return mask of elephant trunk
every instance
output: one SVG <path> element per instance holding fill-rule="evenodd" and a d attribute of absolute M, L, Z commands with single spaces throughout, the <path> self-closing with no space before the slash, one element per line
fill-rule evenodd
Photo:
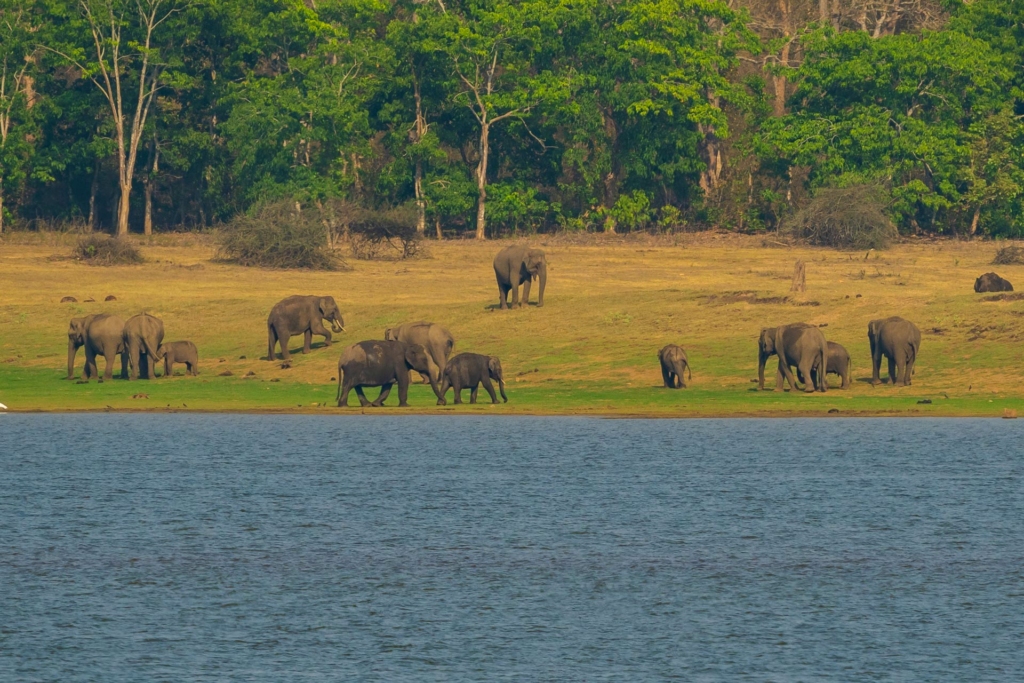
<path fill-rule="evenodd" d="M 544 291 L 545 293 L 547 275 L 546 268 L 546 263 L 541 263 L 539 270 L 539 278 L 538 301 L 538 307 L 543 306 L 544 302 Z"/>
<path fill-rule="evenodd" d="M 438 383 L 433 374 L 428 371 L 427 376 L 430 383 L 431 387 L 438 399 L 443 400 L 444 396 Z"/>
<path fill-rule="evenodd" d="M 332 332 L 337 333 L 344 332 L 345 330 L 344 326 L 342 321 L 337 318 L 332 318 L 331 320 Z"/>
<path fill-rule="evenodd" d="M 73 339 L 69 339 L 67 359 L 67 379 L 69 380 L 73 379 L 74 373 L 74 363 L 78 347 L 78 346 Z"/>
<path fill-rule="evenodd" d="M 502 395 L 503 402 L 507 403 L 508 400 L 505 391 L 505 384 L 503 378 L 503 376 L 499 374 L 497 378 L 499 386 L 499 390 L 501 397 Z"/>

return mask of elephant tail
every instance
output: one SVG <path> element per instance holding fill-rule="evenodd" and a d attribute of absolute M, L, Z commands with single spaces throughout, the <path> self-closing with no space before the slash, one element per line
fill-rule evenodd
<path fill-rule="evenodd" d="M 691 370 L 688 362 L 685 363 L 685 368 L 687 372 L 688 377 L 689 378 L 687 379 L 692 381 L 692 372 Z"/>

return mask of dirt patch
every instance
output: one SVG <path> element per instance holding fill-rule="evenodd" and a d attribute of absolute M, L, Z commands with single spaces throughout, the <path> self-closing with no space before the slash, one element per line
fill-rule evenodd
<path fill-rule="evenodd" d="M 813 301 L 799 302 L 791 301 L 790 297 L 786 296 L 779 296 L 759 297 L 756 292 L 748 291 L 737 291 L 714 295 L 709 295 L 705 297 L 703 303 L 710 305 L 724 305 L 736 303 L 763 304 L 783 304 L 790 303 L 796 306 L 819 306 L 821 302 Z"/>
<path fill-rule="evenodd" d="M 1006 293 L 983 297 L 983 301 L 989 302 L 1004 301 L 1015 301 L 1024 300 L 1024 292 L 1018 292 L 1016 293 Z"/>

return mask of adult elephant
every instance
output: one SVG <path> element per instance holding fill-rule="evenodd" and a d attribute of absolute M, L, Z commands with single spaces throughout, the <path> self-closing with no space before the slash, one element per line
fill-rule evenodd
<path fill-rule="evenodd" d="M 759 336 L 758 389 L 764 389 L 764 369 L 768 358 L 772 355 L 778 355 L 779 360 L 775 391 L 784 390 L 784 380 L 787 380 L 793 390 L 798 388 L 796 378 L 791 369 L 791 365 L 797 367 L 799 375 L 804 378 L 813 378 L 804 384 L 804 391 L 809 393 L 817 390 L 823 392 L 827 391 L 827 382 L 826 373 L 822 371 L 812 376 L 812 370 L 827 368 L 828 348 L 824 335 L 817 327 L 803 323 L 794 323 L 773 328 L 763 328 Z"/>
<path fill-rule="evenodd" d="M 408 344 L 419 344 L 427 350 L 429 365 L 429 373 L 435 382 L 440 382 L 449 357 L 453 349 L 455 341 L 450 332 L 438 324 L 422 321 L 418 321 L 386 329 L 384 335 L 385 340 L 392 341 L 398 341 Z"/>
<path fill-rule="evenodd" d="M 539 278 L 538 307 L 543 306 L 547 274 L 546 254 L 541 250 L 524 245 L 513 245 L 500 250 L 494 259 L 493 265 L 499 290 L 500 309 L 517 308 L 523 305 L 528 305 L 532 278 Z M 519 284 L 523 285 L 522 303 L 519 300 Z M 510 290 L 512 294 L 511 306 L 506 302 Z"/>
<path fill-rule="evenodd" d="M 360 342 L 349 347 L 343 352 L 338 365 L 338 387 L 337 398 L 339 407 L 347 407 L 348 393 L 354 388 L 363 407 L 371 406 L 378 407 L 382 406 L 394 384 L 398 383 L 400 407 L 408 406 L 409 371 L 414 370 L 428 377 L 435 395 L 442 397 L 437 382 L 429 375 L 427 350 L 419 344 L 406 344 L 398 341 L 374 340 Z M 365 397 L 363 388 L 369 386 L 381 386 L 381 392 L 377 399 L 371 403 Z"/>
<path fill-rule="evenodd" d="M 329 321 L 335 334 L 345 331 L 343 318 L 333 296 L 295 295 L 286 298 L 276 304 L 272 309 L 267 319 L 268 335 L 268 349 L 267 360 L 275 360 L 275 344 L 280 343 L 282 360 L 286 361 L 290 359 L 288 344 L 290 337 L 300 334 L 304 335 L 303 353 L 308 354 L 311 349 L 312 335 L 316 334 L 325 338 L 325 345 L 330 346 L 332 342 L 332 333 L 323 326 L 322 320 Z"/>
<path fill-rule="evenodd" d="M 883 356 L 887 357 L 890 384 L 909 387 L 921 341 L 921 333 L 915 324 L 900 317 L 895 317 L 873 320 L 868 324 L 868 335 L 872 356 L 872 385 L 881 384 L 880 373 L 881 360 Z"/>
<path fill-rule="evenodd" d="M 156 361 L 159 356 L 158 350 L 163 341 L 164 333 L 164 326 L 162 320 L 146 313 L 142 313 L 129 319 L 124 325 L 122 335 L 125 354 L 128 355 L 130 368 L 129 379 L 134 380 L 138 378 L 151 379 L 155 378 Z"/>
<path fill-rule="evenodd" d="M 104 356 L 105 364 L 104 380 L 112 380 L 114 357 L 121 353 L 122 378 L 128 377 L 127 356 L 124 352 L 123 339 L 122 335 L 125 323 L 119 316 L 103 313 L 71 319 L 68 334 L 67 379 L 74 379 L 74 363 L 78 348 L 85 346 L 85 367 L 83 371 L 83 380 L 99 376 L 95 356 Z"/>
<path fill-rule="evenodd" d="M 689 373 L 692 380 L 686 352 L 680 345 L 670 344 L 662 348 L 658 353 L 664 384 L 666 388 L 687 388 L 684 379 L 684 372 Z"/>

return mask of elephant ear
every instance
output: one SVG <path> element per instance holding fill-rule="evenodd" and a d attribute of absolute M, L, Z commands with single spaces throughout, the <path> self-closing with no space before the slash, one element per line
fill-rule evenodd
<path fill-rule="evenodd" d="M 321 297 L 318 302 L 319 308 L 321 315 L 326 316 L 329 308 L 330 301 L 330 297 Z"/>
<path fill-rule="evenodd" d="M 384 339 L 387 341 L 395 341 L 393 334 L 393 328 L 386 328 L 384 334 Z"/>
<path fill-rule="evenodd" d="M 422 365 L 421 361 L 426 357 L 426 350 L 421 344 L 407 344 L 405 347 L 405 358 L 407 363 L 411 366 L 415 368 Z"/>
<path fill-rule="evenodd" d="M 502 371 L 499 358 L 492 356 L 488 360 L 488 365 L 489 373 L 494 379 L 502 379 Z"/>

